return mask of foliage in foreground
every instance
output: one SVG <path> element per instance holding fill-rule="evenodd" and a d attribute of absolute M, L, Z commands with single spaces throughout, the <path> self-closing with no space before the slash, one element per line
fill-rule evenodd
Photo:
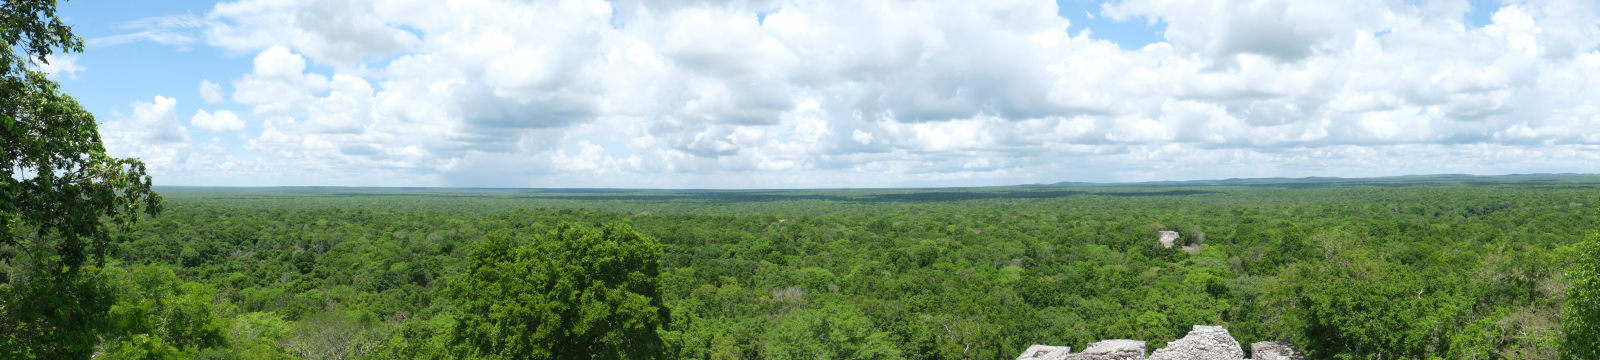
<path fill-rule="evenodd" d="M 160 196 L 153 192 L 142 161 L 107 156 L 94 117 L 42 73 L 29 67 L 30 62 L 46 63 L 53 52 L 82 52 L 83 42 L 55 14 L 57 0 L 8 0 L 0 8 L 0 264 L 5 271 L 0 274 L 0 358 L 15 359 L 45 358 L 50 359 L 89 357 L 104 337 L 115 337 L 116 324 L 108 313 L 117 297 L 99 268 L 116 230 L 126 230 L 144 215 L 159 212 Z M 140 343 L 156 347 L 154 337 L 141 334 Z"/>

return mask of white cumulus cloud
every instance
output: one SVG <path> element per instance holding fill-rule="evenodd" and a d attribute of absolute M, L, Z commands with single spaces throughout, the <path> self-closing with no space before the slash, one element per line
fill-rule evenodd
<path fill-rule="evenodd" d="M 225 98 L 221 85 L 210 81 L 202 79 L 199 85 L 199 94 L 204 101 L 209 104 L 221 103 Z"/>
<path fill-rule="evenodd" d="M 421 185 L 543 186 L 754 187 L 970 185 L 1041 182 L 1458 172 L 1583 171 L 1600 139 L 1600 7 L 1590 0 L 1508 1 L 1479 26 L 1464 19 L 1473 4 L 1464 1 L 1110 0 L 1091 15 L 1101 19 L 1166 25 L 1159 42 L 1125 50 L 1117 40 L 1058 16 L 1056 3 L 1048 0 L 680 1 L 241 1 L 219 3 L 205 14 L 132 21 L 127 29 L 175 38 L 188 35 L 226 53 L 252 55 L 250 72 L 231 77 L 232 98 L 262 120 L 262 128 L 240 137 L 261 166 L 283 165 L 340 184 L 387 184 L 395 178 Z M 190 124 L 210 131 L 240 131 L 238 118 L 201 110 Z M 224 99 L 221 85 L 202 79 L 200 97 L 210 104 Z"/>
<path fill-rule="evenodd" d="M 237 115 L 228 110 L 218 110 L 213 113 L 202 110 L 197 110 L 190 120 L 191 125 L 206 130 L 216 132 L 233 132 L 245 130 L 245 122 L 237 117 Z"/>
<path fill-rule="evenodd" d="M 193 147 L 186 127 L 179 124 L 177 117 L 177 99 L 157 95 L 150 101 L 135 101 L 130 103 L 131 113 L 126 114 L 118 113 L 113 115 L 114 119 L 101 124 L 101 132 L 108 153 L 114 156 L 140 158 L 157 174 L 173 172 L 186 164 Z"/>
<path fill-rule="evenodd" d="M 30 59 L 34 68 L 45 73 L 52 78 L 58 79 L 63 75 L 70 79 L 77 80 L 76 73 L 86 70 L 84 66 L 77 64 L 77 55 L 55 54 L 50 54 L 45 56 L 42 60 L 37 58 Z"/>
<path fill-rule="evenodd" d="M 251 105 L 255 113 L 278 115 L 304 111 L 305 107 L 314 100 L 314 94 L 327 89 L 330 82 L 325 75 L 304 73 L 306 66 L 306 60 L 283 46 L 273 46 L 261 51 L 254 59 L 252 72 L 234 81 L 233 101 L 243 104 Z"/>

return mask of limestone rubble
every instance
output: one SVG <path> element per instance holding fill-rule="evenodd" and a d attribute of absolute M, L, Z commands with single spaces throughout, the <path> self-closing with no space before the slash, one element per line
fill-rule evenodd
<path fill-rule="evenodd" d="M 1175 341 L 1169 342 L 1165 348 L 1159 349 L 1152 353 L 1149 360 L 1244 360 L 1244 353 L 1239 343 L 1221 326 L 1211 326 L 1195 325 L 1191 331 L 1184 337 Z"/>
<path fill-rule="evenodd" d="M 1070 353 L 1071 348 L 1066 346 L 1056 346 L 1040 345 L 1036 344 L 1031 346 L 1022 353 L 1016 360 L 1064 360 L 1066 356 Z"/>
<path fill-rule="evenodd" d="M 1106 340 L 1089 344 L 1083 353 L 1066 355 L 1065 360 L 1143 360 L 1145 353 L 1145 341 L 1117 339 L 1115 340 Z"/>
<path fill-rule="evenodd" d="M 1148 360 L 1245 360 L 1245 354 L 1238 342 L 1221 326 L 1196 325 L 1185 337 L 1168 343 L 1166 347 L 1157 350 L 1150 354 Z M 1039 345 L 1030 346 L 1017 360 L 1145 360 L 1145 341 L 1117 339 L 1091 343 L 1082 353 L 1070 353 L 1070 347 Z M 1256 342 L 1251 345 L 1251 358 L 1255 360 L 1305 360 L 1303 356 L 1289 342 Z"/>

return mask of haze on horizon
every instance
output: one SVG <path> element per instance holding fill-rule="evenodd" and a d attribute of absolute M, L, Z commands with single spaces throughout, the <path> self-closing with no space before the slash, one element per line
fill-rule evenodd
<path fill-rule="evenodd" d="M 43 68 L 97 117 L 111 156 L 143 158 L 159 185 L 244 186 L 363 186 L 683 188 L 802 188 L 959 186 L 1317 176 L 1360 177 L 1429 174 L 1595 173 L 1600 154 L 1600 2 L 1575 0 L 1525 1 L 1109 1 L 602 1 L 273 1 L 123 3 L 79 0 L 64 3 L 61 14 L 88 43 L 84 53 L 55 56 Z"/>

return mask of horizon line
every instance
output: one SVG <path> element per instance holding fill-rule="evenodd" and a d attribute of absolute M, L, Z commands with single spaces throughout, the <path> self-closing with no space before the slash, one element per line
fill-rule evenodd
<path fill-rule="evenodd" d="M 1127 185 L 1161 185 L 1191 183 L 1241 182 L 1274 180 L 1281 181 L 1313 181 L 1317 180 L 1336 181 L 1393 180 L 1412 178 L 1445 177 L 1460 178 L 1464 177 L 1479 178 L 1543 176 L 1566 177 L 1589 177 L 1600 176 L 1600 173 L 1572 173 L 1515 173 L 1483 175 L 1460 173 L 1444 173 L 1357 177 L 1321 176 L 1239 178 L 1105 182 L 1062 181 L 1051 183 L 1036 183 L 978 186 L 919 186 L 897 187 L 826 187 L 804 188 L 632 188 L 604 187 L 483 187 L 461 186 L 396 186 L 298 185 L 234 186 L 204 185 L 157 185 L 152 188 L 268 189 L 319 188 L 364 189 L 453 189 L 476 190 L 587 190 L 668 191 L 794 191 L 817 190 L 907 190 L 968 189 L 1043 186 L 1104 186 Z"/>

